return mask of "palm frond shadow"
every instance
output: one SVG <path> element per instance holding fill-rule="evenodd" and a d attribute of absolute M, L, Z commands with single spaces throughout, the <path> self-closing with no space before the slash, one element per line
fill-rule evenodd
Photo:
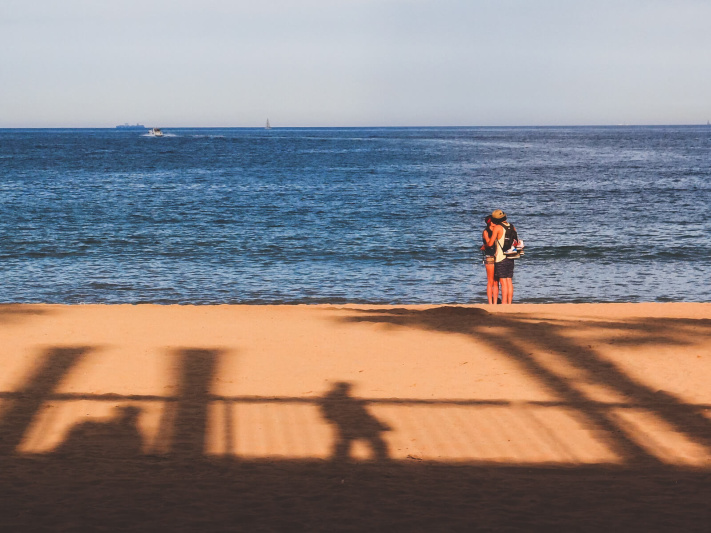
<path fill-rule="evenodd" d="M 525 314 L 515 313 L 492 314 L 481 308 L 444 306 L 422 310 L 410 309 L 358 310 L 355 315 L 341 319 L 351 323 L 365 322 L 465 335 L 489 345 L 518 363 L 529 375 L 570 405 L 576 405 L 581 418 L 604 439 L 607 445 L 629 464 L 656 463 L 657 459 L 627 435 L 619 423 L 595 402 L 589 400 L 576 384 L 543 365 L 531 352 L 535 349 L 560 356 L 570 365 L 583 373 L 587 382 L 599 384 L 611 389 L 634 405 L 643 406 L 689 439 L 711 451 L 711 420 L 706 416 L 707 406 L 690 405 L 677 397 L 671 392 L 654 388 L 629 375 L 615 363 L 602 357 L 592 346 L 583 344 L 563 334 L 564 329 L 572 327 L 570 322 L 542 319 Z M 711 336 L 711 319 L 654 319 L 638 318 L 621 321 L 592 319 L 575 321 L 576 329 L 614 336 L 611 343 L 639 346 L 659 345 L 684 346 L 689 345 L 691 333 L 695 338 Z"/>

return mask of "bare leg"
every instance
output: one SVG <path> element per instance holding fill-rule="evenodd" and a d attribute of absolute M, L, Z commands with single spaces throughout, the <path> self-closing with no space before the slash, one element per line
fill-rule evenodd
<path fill-rule="evenodd" d="M 512 278 L 501 278 L 502 294 L 502 304 L 511 304 L 513 297 L 513 287 Z"/>
<path fill-rule="evenodd" d="M 494 264 L 488 264 L 485 266 L 487 274 L 487 298 L 489 304 L 495 304 L 498 296 L 498 284 L 494 278 Z"/>
<path fill-rule="evenodd" d="M 508 290 L 507 278 L 502 278 L 500 279 L 501 287 L 502 299 L 502 304 L 506 304 L 507 303 L 508 295 Z"/>
<path fill-rule="evenodd" d="M 513 280 L 511 277 L 510 282 L 509 298 L 508 303 L 511 304 L 512 304 L 514 293 L 514 289 Z"/>

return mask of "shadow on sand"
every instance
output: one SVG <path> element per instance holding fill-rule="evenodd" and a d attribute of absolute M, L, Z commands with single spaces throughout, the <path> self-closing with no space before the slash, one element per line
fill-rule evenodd
<path fill-rule="evenodd" d="M 343 319 L 352 322 L 371 322 L 461 334 L 498 345 L 506 340 L 507 354 L 575 411 L 622 460 L 621 464 L 582 466 L 427 462 L 415 460 L 392 460 L 382 433 L 391 430 L 366 408 L 379 400 L 362 401 L 352 396 L 350 383 L 339 382 L 320 399 L 289 399 L 312 403 L 335 431 L 331 459 L 246 459 L 235 456 L 213 457 L 204 454 L 210 402 L 231 400 L 210 393 L 221 351 L 185 347 L 176 352 L 176 393 L 170 397 L 71 395 L 54 392 L 61 379 L 91 351 L 90 347 L 52 348 L 18 390 L 3 394 L 0 415 L 0 529 L 11 531 L 384 531 L 661 531 L 708 531 L 711 520 L 711 470 L 666 465 L 637 442 L 603 406 L 588 399 L 573 383 L 552 372 L 509 338 L 512 331 L 543 349 L 557 353 L 593 380 L 602 382 L 659 417 L 696 444 L 711 449 L 711 422 L 700 407 L 686 404 L 669 392 L 654 390 L 627 375 L 588 347 L 577 344 L 560 333 L 561 325 L 510 314 L 493 316 L 481 310 L 444 307 L 425 311 L 402 310 L 366 311 Z M 52 454 L 24 454 L 16 451 L 43 403 L 80 399 L 112 401 L 119 406 L 109 419 L 77 423 Z M 580 323 L 580 327 L 624 330 L 624 342 L 683 344 L 685 327 L 711 333 L 710 321 L 664 321 L 663 325 L 652 321 Z M 158 437 L 167 453 L 145 455 L 138 425 L 142 412 L 132 403 L 152 400 L 166 402 Z M 372 461 L 349 461 L 351 442 L 363 439 L 372 450 Z"/>
<path fill-rule="evenodd" d="M 591 401 L 576 383 L 581 381 L 602 386 L 625 398 L 628 403 L 646 409 L 692 441 L 711 450 L 711 419 L 704 415 L 709 406 L 694 406 L 685 403 L 669 392 L 652 388 L 626 374 L 612 362 L 602 357 L 590 346 L 574 341 L 563 333 L 564 328 L 571 328 L 570 323 L 553 320 L 542 320 L 519 314 L 491 314 L 482 309 L 445 306 L 426 310 L 393 309 L 364 311 L 358 316 L 346 318 L 347 322 L 370 322 L 464 335 L 489 345 L 517 363 L 527 373 L 567 404 L 576 406 L 586 426 L 595 429 L 609 447 L 628 464 L 653 464 L 658 460 L 627 435 L 616 419 L 598 402 Z M 696 337 L 711 336 L 711 319 L 651 319 L 646 318 L 624 321 L 593 320 L 576 322 L 577 329 L 616 334 L 613 343 L 642 346 L 682 346 L 688 343 L 692 332 Z M 567 379 L 540 362 L 531 351 L 535 349 L 560 356 L 570 367 L 577 369 L 580 376 L 577 380 Z"/>

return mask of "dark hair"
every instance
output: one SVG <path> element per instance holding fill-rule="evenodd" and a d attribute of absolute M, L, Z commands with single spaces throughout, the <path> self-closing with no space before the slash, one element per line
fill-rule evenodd
<path fill-rule="evenodd" d="M 489 224 L 492 218 L 491 215 L 487 215 L 489 216 L 486 216 L 484 220 L 485 220 L 485 223 Z"/>

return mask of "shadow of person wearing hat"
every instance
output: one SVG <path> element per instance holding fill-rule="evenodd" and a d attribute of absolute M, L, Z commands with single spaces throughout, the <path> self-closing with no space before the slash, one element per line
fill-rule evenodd
<path fill-rule="evenodd" d="M 513 284 L 514 260 L 505 256 L 503 248 L 506 229 L 513 227 L 510 223 L 506 222 L 507 218 L 506 213 L 499 209 L 492 211 L 491 220 L 494 226 L 491 235 L 487 238 L 487 232 L 483 233 L 486 246 L 495 248 L 494 270 L 494 279 L 500 284 L 501 290 L 501 304 L 512 304 L 514 289 Z M 496 304 L 496 300 L 490 303 Z"/>
<path fill-rule="evenodd" d="M 350 453 L 353 442 L 357 440 L 366 441 L 371 447 L 374 460 L 381 462 L 389 461 L 389 453 L 388 446 L 381 434 L 386 431 L 392 431 L 391 427 L 379 420 L 367 410 L 366 401 L 353 397 L 350 393 L 353 384 L 346 382 L 337 382 L 320 400 L 320 407 L 323 417 L 334 426 L 336 433 L 332 456 L 333 462 L 347 462 L 351 460 Z"/>

